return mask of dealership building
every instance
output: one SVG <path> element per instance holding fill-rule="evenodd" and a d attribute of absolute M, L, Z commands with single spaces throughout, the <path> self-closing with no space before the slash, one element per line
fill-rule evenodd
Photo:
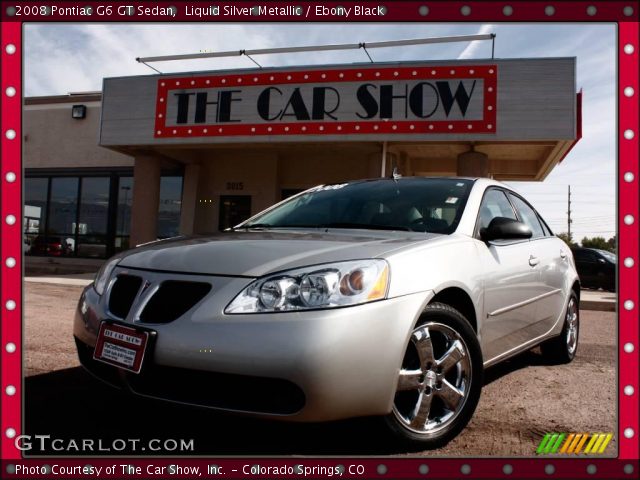
<path fill-rule="evenodd" d="M 576 58 L 541 58 L 335 65 L 148 75 L 104 79 L 102 92 L 25 98 L 23 111 L 24 209 L 25 251 L 28 265 L 77 263 L 86 258 L 100 259 L 137 244 L 177 235 L 206 234 L 226 229 L 284 198 L 315 185 L 389 175 L 395 169 L 404 176 L 481 176 L 510 181 L 542 181 L 581 137 L 580 95 L 576 88 Z"/>

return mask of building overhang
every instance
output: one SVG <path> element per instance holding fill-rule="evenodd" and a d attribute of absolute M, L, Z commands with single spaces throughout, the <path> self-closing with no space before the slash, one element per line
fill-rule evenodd
<path fill-rule="evenodd" d="M 499 180 L 543 180 L 581 137 L 580 94 L 576 95 L 576 75 L 575 58 L 543 58 L 539 59 L 505 59 L 320 66 L 185 73 L 114 78 L 104 79 L 100 145 L 131 155 L 144 151 L 186 163 L 202 157 L 198 152 L 222 149 L 303 149 L 318 145 L 351 148 L 379 149 L 386 141 L 386 151 L 405 166 L 405 171 L 419 175 L 455 174 L 457 157 L 462 153 L 474 150 L 488 155 L 490 175 Z"/>

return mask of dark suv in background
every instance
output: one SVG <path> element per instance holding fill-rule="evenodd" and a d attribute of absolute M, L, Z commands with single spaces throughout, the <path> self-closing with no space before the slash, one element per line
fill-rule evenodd
<path fill-rule="evenodd" d="M 617 259 L 616 255 L 608 251 L 591 248 L 572 248 L 572 250 L 582 287 L 591 288 L 601 288 L 605 290 L 612 291 L 616 291 L 616 273 Z"/>

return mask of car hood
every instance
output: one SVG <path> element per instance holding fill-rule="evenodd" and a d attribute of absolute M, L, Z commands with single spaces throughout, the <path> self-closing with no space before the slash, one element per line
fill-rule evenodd
<path fill-rule="evenodd" d="M 437 234 L 408 232 L 346 231 L 336 232 L 282 231 L 271 230 L 267 231 L 230 232 L 209 236 L 181 237 L 155 242 L 126 252 L 118 266 L 154 270 L 220 275 L 256 277 L 282 270 L 323 263 L 376 257 L 442 236 Z"/>

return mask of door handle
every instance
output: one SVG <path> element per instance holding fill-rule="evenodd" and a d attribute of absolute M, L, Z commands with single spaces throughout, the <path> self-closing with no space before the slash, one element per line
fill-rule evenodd
<path fill-rule="evenodd" d="M 560 252 L 560 256 L 563 260 L 567 258 L 567 254 L 566 251 L 565 251 L 561 249 Z"/>
<path fill-rule="evenodd" d="M 532 255 L 529 258 L 529 265 L 533 267 L 537 265 L 539 263 L 539 259 L 536 257 Z"/>

